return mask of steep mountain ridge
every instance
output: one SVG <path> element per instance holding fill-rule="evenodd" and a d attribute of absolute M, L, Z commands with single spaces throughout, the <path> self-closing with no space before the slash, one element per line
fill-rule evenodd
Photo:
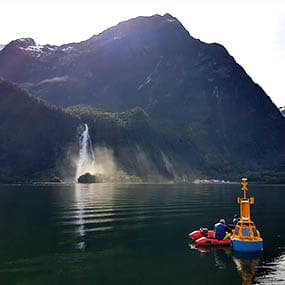
<path fill-rule="evenodd" d="M 39 96 L 53 104 L 66 106 L 80 103 L 91 104 L 99 104 L 112 110 L 122 110 L 141 105 L 141 96 L 135 96 L 139 88 L 160 63 L 163 57 L 170 57 L 175 54 L 185 53 L 188 48 L 188 41 L 193 39 L 178 20 L 167 14 L 165 16 L 139 17 L 129 21 L 123 22 L 82 43 L 64 45 L 60 47 L 50 46 L 37 46 L 32 41 L 28 47 L 20 47 L 16 52 L 11 50 L 11 46 L 15 46 L 14 41 L 7 45 L 0 55 L 0 76 L 6 79 L 14 81 L 29 89 L 34 95 Z M 18 64 L 11 62 L 12 57 Z M 113 96 L 114 89 L 117 95 Z M 81 90 L 81 95 L 76 93 Z M 25 42 L 25 38 L 19 41 Z M 60 92 L 65 94 L 54 94 Z"/>

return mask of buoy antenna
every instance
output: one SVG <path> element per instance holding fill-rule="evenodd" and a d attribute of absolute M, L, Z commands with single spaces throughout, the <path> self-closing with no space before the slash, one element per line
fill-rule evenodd
<path fill-rule="evenodd" d="M 254 204 L 254 197 L 247 198 L 246 195 L 247 190 L 248 192 L 248 187 L 247 189 L 248 183 L 247 178 L 242 178 L 242 183 L 241 181 L 242 186 L 241 190 L 243 191 L 243 198 L 239 197 L 238 197 L 237 201 L 239 205 L 240 203 L 240 217 L 241 221 L 250 221 L 250 205 Z"/>
<path fill-rule="evenodd" d="M 242 184 L 241 182 L 242 186 L 241 190 L 242 190 L 244 194 L 243 198 L 246 199 L 246 191 L 248 191 L 247 185 L 248 187 L 248 182 L 247 178 L 242 178 Z"/>

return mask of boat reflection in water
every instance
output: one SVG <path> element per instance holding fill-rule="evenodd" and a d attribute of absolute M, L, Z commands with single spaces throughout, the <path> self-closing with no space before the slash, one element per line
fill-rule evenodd
<path fill-rule="evenodd" d="M 232 251 L 232 256 L 233 260 L 242 279 L 242 284 L 245 285 L 249 285 L 253 284 L 254 278 L 256 274 L 257 268 L 258 265 L 262 256 L 262 252 L 251 253 L 247 253 L 243 252 L 244 253 Z"/>
<path fill-rule="evenodd" d="M 231 254 L 231 248 L 226 246 L 197 246 L 194 244 L 190 242 L 188 245 L 189 245 L 190 249 L 196 250 L 200 252 L 201 253 L 208 254 L 212 254 L 218 252 L 223 252 L 227 254 Z"/>
<path fill-rule="evenodd" d="M 225 269 L 227 260 L 231 256 L 241 277 L 242 281 L 242 285 L 249 285 L 253 284 L 254 278 L 256 274 L 259 263 L 262 256 L 262 252 L 249 252 L 251 253 L 243 252 L 239 252 L 233 251 L 228 247 L 196 247 L 190 243 L 189 246 L 190 248 L 198 251 L 202 254 L 212 254 L 214 257 L 216 266 L 220 269 Z"/>
<path fill-rule="evenodd" d="M 222 270 L 227 270 L 228 267 L 231 262 L 231 248 L 227 246 L 195 246 L 195 244 L 191 243 L 187 244 L 189 245 L 190 249 L 199 251 L 200 252 L 201 256 L 208 255 L 213 256 L 214 260 L 215 267 Z"/>

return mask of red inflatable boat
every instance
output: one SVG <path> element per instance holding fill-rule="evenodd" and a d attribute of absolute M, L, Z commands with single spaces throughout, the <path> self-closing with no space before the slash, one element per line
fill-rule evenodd
<path fill-rule="evenodd" d="M 231 239 L 229 238 L 222 240 L 215 239 L 213 230 L 209 230 L 205 228 L 201 228 L 200 230 L 196 230 L 188 234 L 189 238 L 192 240 L 192 244 L 196 246 L 230 246 L 231 244 Z"/>

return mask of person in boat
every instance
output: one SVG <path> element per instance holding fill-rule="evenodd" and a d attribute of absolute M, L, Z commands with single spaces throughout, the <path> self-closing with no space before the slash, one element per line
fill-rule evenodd
<path fill-rule="evenodd" d="M 223 240 L 228 238 L 230 236 L 231 230 L 226 224 L 226 223 L 225 219 L 220 219 L 218 223 L 215 224 L 214 228 L 215 238 L 219 240 Z"/>
<path fill-rule="evenodd" d="M 238 215 L 236 214 L 235 213 L 233 220 L 233 225 L 235 226 L 238 222 L 240 219 Z"/>

